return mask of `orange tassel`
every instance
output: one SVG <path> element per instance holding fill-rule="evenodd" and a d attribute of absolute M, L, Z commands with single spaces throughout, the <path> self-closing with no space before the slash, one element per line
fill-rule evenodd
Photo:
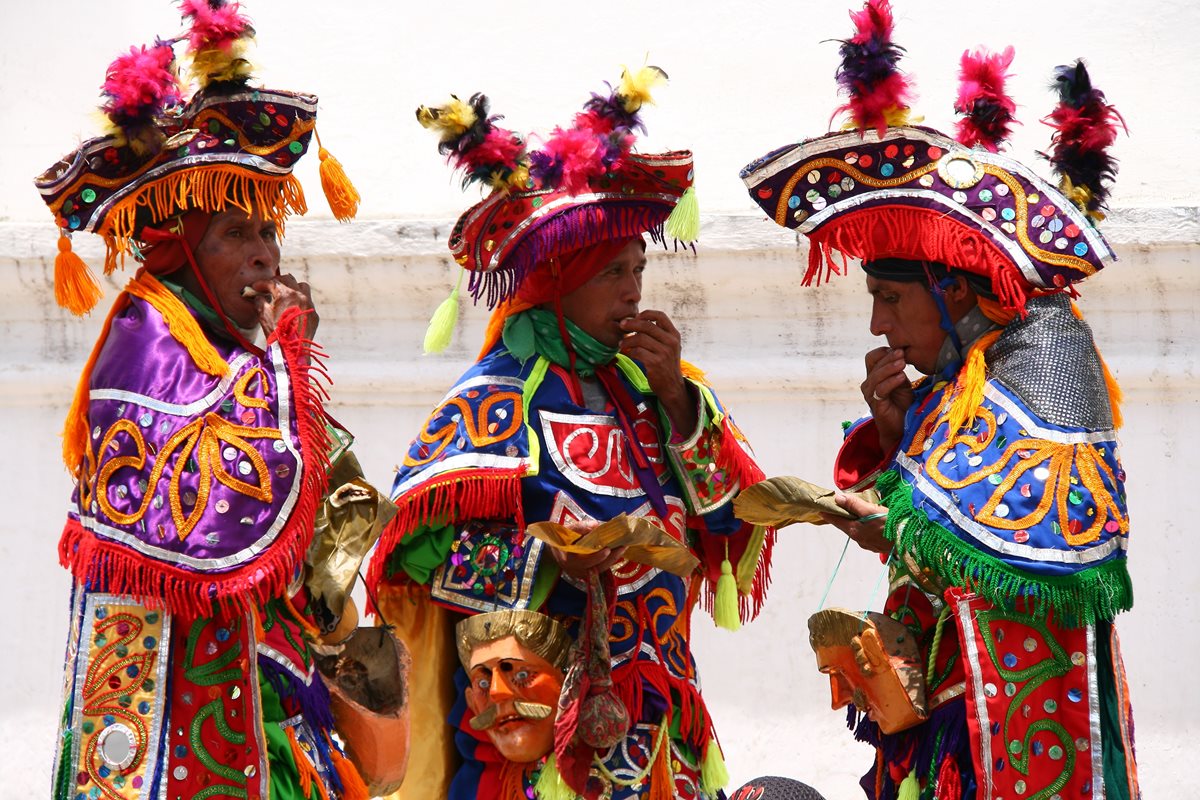
<path fill-rule="evenodd" d="M 72 250 L 70 237 L 61 233 L 58 242 L 58 253 L 55 259 L 55 297 L 58 304 L 77 316 L 85 315 L 93 309 L 103 293 L 94 275 L 83 260 Z"/>
<path fill-rule="evenodd" d="M 361 196 L 347 176 L 340 162 L 321 145 L 319 136 L 317 136 L 320 163 L 319 170 L 322 187 L 330 207 L 336 219 L 341 222 L 348 222 L 356 216 Z"/>
<path fill-rule="evenodd" d="M 77 478 L 81 477 L 81 466 L 88 443 L 89 429 L 87 416 L 90 390 L 90 376 L 99 355 L 103 348 L 113 320 L 129 303 L 129 296 L 123 291 L 117 298 L 101 328 L 101 332 L 79 377 L 72 403 L 65 420 L 62 435 L 62 453 L 65 466 L 72 475 Z"/>
<path fill-rule="evenodd" d="M 670 736 L 668 732 L 659 750 L 657 762 L 651 770 L 649 792 L 646 796 L 646 800 L 672 800 L 675 796 L 673 772 L 670 765 L 671 749 Z M 662 725 L 667 725 L 665 718 Z"/>
<path fill-rule="evenodd" d="M 505 760 L 502 763 L 501 772 L 499 780 L 500 788 L 499 800 L 518 800 L 525 797 L 524 781 L 525 773 L 525 765 Z"/>
<path fill-rule="evenodd" d="M 687 379 L 703 384 L 708 385 L 705 372 L 698 367 L 687 361 L 681 360 L 680 365 L 682 374 Z"/>
<path fill-rule="evenodd" d="M 330 752 L 334 767 L 341 780 L 343 790 L 340 800 L 370 800 L 371 794 L 354 764 L 344 757 L 336 745 L 330 740 Z"/>
<path fill-rule="evenodd" d="M 1103 358 L 1096 352 L 1100 359 L 1109 398 L 1114 430 L 1123 427 L 1123 416 L 1121 410 L 1121 406 L 1123 399 L 1123 393 L 1120 387 Z"/>
<path fill-rule="evenodd" d="M 311 798 L 312 786 L 311 766 L 306 756 L 301 749 L 293 728 L 287 727 L 287 734 L 299 781 L 302 794 L 307 798 Z"/>

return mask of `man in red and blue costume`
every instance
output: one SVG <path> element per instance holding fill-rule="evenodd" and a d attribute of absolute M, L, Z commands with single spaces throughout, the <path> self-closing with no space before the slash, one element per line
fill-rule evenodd
<path fill-rule="evenodd" d="M 865 708 L 850 707 L 849 725 L 878 751 L 874 765 L 861 783 L 869 798 L 887 798 L 1138 797 L 1129 700 L 1113 618 L 1133 604 L 1126 562 L 1129 526 L 1117 440 L 1120 396 L 1072 299 L 1069 287 L 1100 270 L 1113 254 L 1092 221 L 1100 218 L 1114 164 L 1104 149 L 1115 138 L 1117 115 L 1091 83 L 1082 63 L 1059 68 L 1056 78 L 1063 102 L 1050 118 L 1058 127 L 1050 158 L 1062 178 L 1058 188 L 1000 152 L 1015 106 L 1002 89 L 1013 51 L 964 53 L 958 139 L 907 124 L 907 79 L 895 68 L 901 50 L 890 42 L 892 19 L 888 0 L 869 0 L 855 19 L 857 34 L 843 43 L 839 79 L 849 95 L 850 129 L 783 147 L 748 165 L 741 174 L 757 203 L 777 222 L 810 237 L 808 284 L 860 258 L 872 300 L 870 331 L 888 342 L 868 353 L 861 390 L 871 415 L 849 427 L 834 470 L 839 489 L 877 489 L 880 506 L 848 493 L 837 500 L 854 518 L 826 517 L 863 548 L 880 554 L 891 574 L 891 593 L 884 609 L 916 636 L 925 668 L 924 705 L 909 728 L 884 732 Z M 908 366 L 924 376 L 910 382 Z"/>
<path fill-rule="evenodd" d="M 450 790 L 451 798 L 532 796 L 548 771 L 557 772 L 573 792 L 587 797 L 714 798 L 725 777 L 690 647 L 692 611 L 702 599 L 712 604 L 724 569 L 731 628 L 757 611 L 766 584 L 768 532 L 735 520 L 731 501 L 739 489 L 762 477 L 743 437 L 699 372 L 680 360 L 681 336 L 665 312 L 639 309 L 647 232 L 655 242 L 680 230 L 669 216 L 691 192 L 692 154 L 639 155 L 629 152 L 637 77 L 629 75 L 611 97 L 595 98 L 568 133 L 559 129 L 543 149 L 505 166 L 480 173 L 521 175 L 521 187 L 498 191 L 461 217 L 449 246 L 472 274 L 472 290 L 498 300 L 480 358 L 444 397 L 408 450 L 392 491 L 400 514 L 384 535 L 369 577 L 383 586 L 381 605 L 389 622 L 406 613 L 403 602 L 386 602 L 389 591 L 468 614 L 508 608 L 539 610 L 578 630 L 589 598 L 587 577 L 596 570 L 610 574 L 608 636 L 612 690 L 632 722 L 627 733 L 605 748 L 573 749 L 573 764 L 564 763 L 564 749 L 518 774 L 505 767 L 484 735 L 472 730 L 461 698 L 451 716 L 465 761 Z M 648 518 L 698 556 L 700 565 L 688 578 L 620 558 L 621 550 L 570 556 L 525 533 L 526 524 L 548 521 L 583 530 L 621 514 Z M 585 167 L 559 147 L 562 139 L 606 126 L 590 153 L 620 139 L 613 159 L 577 186 L 570 177 Z M 490 127 L 451 131 L 451 138 L 510 141 L 511 134 Z M 422 112 L 429 121 L 467 116 L 454 105 Z M 486 106 L 476 106 L 472 117 L 487 120 Z"/>

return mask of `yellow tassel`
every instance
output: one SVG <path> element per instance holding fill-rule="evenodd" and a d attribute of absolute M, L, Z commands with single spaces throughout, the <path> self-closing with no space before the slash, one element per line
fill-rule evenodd
<path fill-rule="evenodd" d="M 322 146 L 317 135 L 320 163 L 319 172 L 323 190 L 335 218 L 340 222 L 348 222 L 356 216 L 361 196 L 347 176 L 340 162 Z"/>
<path fill-rule="evenodd" d="M 713 617 L 717 626 L 731 631 L 740 630 L 741 624 L 738 612 L 738 594 L 736 581 L 733 575 L 731 563 L 727 557 L 721 562 L 721 575 L 717 583 L 716 595 L 713 608 Z"/>
<path fill-rule="evenodd" d="M 765 542 L 767 528 L 755 525 L 745 549 L 735 571 L 735 578 L 739 594 L 751 594 L 753 585 L 753 581 Z"/>
<path fill-rule="evenodd" d="M 92 310 L 102 295 L 102 291 L 94 275 L 83 260 L 72 251 L 70 238 L 66 234 L 61 234 L 58 241 L 58 253 L 55 259 L 55 297 L 58 304 L 77 316 L 85 315 Z"/>
<path fill-rule="evenodd" d="M 688 243 L 695 241 L 698 237 L 700 229 L 698 202 L 694 187 L 687 187 L 665 222 L 665 231 L 667 235 L 681 242 Z"/>
<path fill-rule="evenodd" d="M 956 388 L 956 392 L 949 411 L 949 436 L 973 424 L 976 410 L 982 401 L 984 385 L 986 381 L 986 368 L 985 351 L 999 338 L 1001 331 L 992 331 L 980 337 L 971 347 L 967 355 L 965 364 L 959 375 Z"/>
<path fill-rule="evenodd" d="M 920 792 L 920 788 L 915 769 L 904 778 L 899 787 L 897 796 L 897 800 L 919 800 Z"/>
<path fill-rule="evenodd" d="M 551 753 L 547 758 L 537 782 L 534 787 L 535 793 L 538 800 L 576 800 L 576 795 L 565 782 L 557 769 L 554 753 Z"/>
<path fill-rule="evenodd" d="M 729 781 L 729 774 L 719 746 L 715 740 L 710 738 L 706 746 L 701 769 L 701 788 L 704 793 L 711 796 L 716 796 L 717 792 L 725 787 Z"/>
<path fill-rule="evenodd" d="M 653 103 L 651 93 L 656 87 L 667 81 L 667 74 L 658 67 L 646 65 L 632 73 L 624 66 L 620 87 L 617 93 L 622 98 L 624 109 L 629 113 L 633 113 L 639 110 L 644 103 Z"/>
<path fill-rule="evenodd" d="M 446 350 L 450 343 L 458 320 L 460 287 L 464 273 L 460 273 L 458 282 L 448 297 L 441 303 L 432 316 L 424 337 L 423 347 L 425 354 L 437 354 Z"/>

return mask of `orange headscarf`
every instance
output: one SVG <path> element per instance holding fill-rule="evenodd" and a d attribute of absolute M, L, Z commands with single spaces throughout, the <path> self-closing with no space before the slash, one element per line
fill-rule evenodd
<path fill-rule="evenodd" d="M 490 318 L 485 333 L 483 346 L 478 358 L 485 356 L 500 339 L 507 318 L 528 309 L 567 295 L 579 288 L 610 263 L 628 243 L 640 237 L 630 237 L 619 239 L 611 239 L 540 262 L 526 277 L 512 298 L 497 305 Z"/>

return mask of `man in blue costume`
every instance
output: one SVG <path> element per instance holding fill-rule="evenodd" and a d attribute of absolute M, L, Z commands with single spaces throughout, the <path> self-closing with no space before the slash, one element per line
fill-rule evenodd
<path fill-rule="evenodd" d="M 895 65 L 901 51 L 890 42 L 892 18 L 887 0 L 867 0 L 853 38 L 843 42 L 839 79 L 850 95 L 851 128 L 781 148 L 748 165 L 741 174 L 753 197 L 777 222 L 808 235 L 811 249 L 806 284 L 837 268 L 834 254 L 862 260 L 872 304 L 870 331 L 888 342 L 868 353 L 862 391 L 871 415 L 849 428 L 834 471 L 839 489 L 877 488 L 881 506 L 847 495 L 838 501 L 855 519 L 828 518 L 864 548 L 882 554 L 893 579 L 885 612 L 905 625 L 920 647 L 921 706 L 903 728 L 888 727 L 851 705 L 856 737 L 877 747 L 875 762 L 861 784 L 872 800 L 902 797 L 966 800 L 1021 797 L 1138 797 L 1130 706 L 1113 617 L 1133 604 L 1126 559 L 1129 527 L 1117 441 L 1119 394 L 1067 289 L 1102 268 L 1113 255 L 1096 227 L 1114 165 L 1101 146 L 1115 138 L 1117 114 L 1091 85 L 1082 64 L 1060 67 L 1056 77 L 1064 103 L 1050 116 L 1060 126 L 1050 159 L 1063 178 L 1058 189 L 1000 150 L 1015 106 L 1001 89 L 1013 52 L 963 54 L 963 76 L 986 77 L 962 88 L 958 140 L 907 123 L 906 83 Z M 923 374 L 911 383 L 906 366 Z"/>
<path fill-rule="evenodd" d="M 646 258 L 644 236 L 690 238 L 679 224 L 693 204 L 691 153 L 644 155 L 629 152 L 648 73 L 627 76 L 610 97 L 594 96 L 569 130 L 557 129 L 540 151 L 526 152 L 517 137 L 490 124 L 484 97 L 417 112 L 425 123 L 442 131 L 444 147 L 470 175 L 482 175 L 499 189 L 461 217 L 449 243 L 456 258 L 472 275 L 471 289 L 496 307 L 481 356 L 438 405 L 408 451 L 392 492 L 400 510 L 373 559 L 369 581 L 382 587 L 381 610 L 421 653 L 408 619 L 429 612 L 427 602 L 468 614 L 504 609 L 540 610 L 578 630 L 589 600 L 588 581 L 603 571 L 608 609 L 602 624 L 611 658 L 593 679 L 591 692 L 607 691 L 624 709 L 631 725 L 603 742 L 565 741 L 561 723 L 554 756 L 515 770 L 470 723 L 461 699 L 452 717 L 464 762 L 449 796 L 503 798 L 541 794 L 555 781 L 585 797 L 715 798 L 724 774 L 689 645 L 692 609 L 703 596 L 725 610 L 720 620 L 731 628 L 757 611 L 766 584 L 768 533 L 734 519 L 730 502 L 740 488 L 762 477 L 743 438 L 699 373 L 680 361 L 680 333 L 665 312 L 639 309 Z M 621 514 L 648 518 L 697 556 L 700 566 L 686 578 L 622 558 L 621 550 L 569 556 L 525 533 L 527 524 L 546 520 L 583 531 Z M 594 718 L 585 699 L 576 721 L 581 729 L 613 722 Z M 443 675 L 454 665 L 438 659 Z"/>

